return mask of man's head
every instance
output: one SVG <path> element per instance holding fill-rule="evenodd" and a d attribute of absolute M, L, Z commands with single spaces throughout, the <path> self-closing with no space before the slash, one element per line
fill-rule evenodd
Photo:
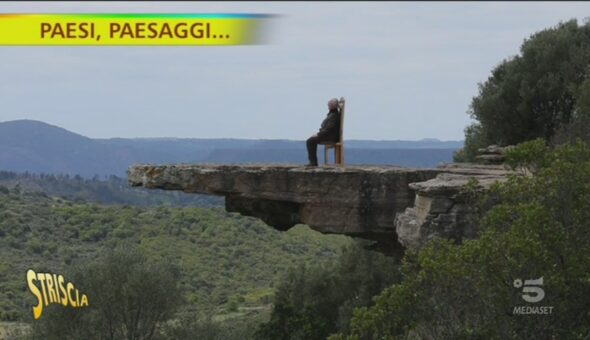
<path fill-rule="evenodd" d="M 333 98 L 329 100 L 328 105 L 329 109 L 332 110 L 336 109 L 338 108 L 338 104 L 339 102 L 337 98 Z"/>

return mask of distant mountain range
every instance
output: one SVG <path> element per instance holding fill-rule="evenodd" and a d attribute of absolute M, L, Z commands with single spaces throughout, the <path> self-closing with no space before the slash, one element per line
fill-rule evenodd
<path fill-rule="evenodd" d="M 43 122 L 30 120 L 17 120 L 0 123 L 0 170 L 19 172 L 77 174 L 86 177 L 111 175 L 124 176 L 129 165 L 136 163 L 305 163 L 307 159 L 304 141 L 285 140 L 265 140 L 220 138 L 212 139 L 148 138 L 132 138 L 92 139 Z M 463 147 L 463 141 L 440 141 L 436 139 L 425 139 L 417 141 L 389 140 L 378 141 L 366 140 L 346 140 L 346 164 L 390 164 L 413 167 L 431 167 L 443 162 L 451 161 L 454 150 Z M 323 155 L 323 146 L 317 151 L 321 161 Z"/>

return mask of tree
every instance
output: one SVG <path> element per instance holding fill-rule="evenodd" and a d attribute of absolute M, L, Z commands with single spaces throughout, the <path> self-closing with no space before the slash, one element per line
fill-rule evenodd
<path fill-rule="evenodd" d="M 561 126 L 557 131 L 551 140 L 551 145 L 557 145 L 575 142 L 578 138 L 589 144 L 590 142 L 590 78 L 587 78 L 578 90 L 577 108 L 570 122 Z"/>
<path fill-rule="evenodd" d="M 330 266 L 307 267 L 301 266 L 290 272 L 278 287 L 270 320 L 260 326 L 256 339 L 324 339 L 332 333 L 339 331 L 346 331 L 354 308 L 360 306 L 367 306 L 371 304 L 373 296 L 377 294 L 385 287 L 393 282 L 396 277 L 394 260 L 377 253 L 365 250 L 358 244 L 344 249 L 342 254 L 337 263 Z"/>
<path fill-rule="evenodd" d="M 465 149 L 456 156 L 458 160 L 473 160 L 477 149 L 491 144 L 511 145 L 538 138 L 542 138 L 549 142 L 557 130 L 571 121 L 576 111 L 582 110 L 578 103 L 587 103 L 587 84 L 583 89 L 582 85 L 587 78 L 590 70 L 590 21 L 580 26 L 574 19 L 555 26 L 536 33 L 522 43 L 519 55 L 506 59 L 493 69 L 490 77 L 483 83 L 479 85 L 479 93 L 472 100 L 468 113 L 476 122 L 466 129 Z"/>
<path fill-rule="evenodd" d="M 66 308 L 50 305 L 40 320 L 33 324 L 32 338 L 41 339 L 120 339 L 137 340 L 152 339 L 157 335 L 159 325 L 171 317 L 181 303 L 181 292 L 178 285 L 179 272 L 170 263 L 149 261 L 138 250 L 121 248 L 112 252 L 88 265 L 77 268 L 72 274 L 72 281 L 88 296 L 89 306 L 84 308 Z"/>

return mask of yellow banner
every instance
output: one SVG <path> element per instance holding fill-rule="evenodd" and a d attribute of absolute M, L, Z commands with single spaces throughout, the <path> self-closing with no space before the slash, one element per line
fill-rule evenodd
<path fill-rule="evenodd" d="M 273 16 L 265 14 L 147 14 L 0 14 L 0 45 L 37 45 L 128 46 L 159 46 L 234 45 L 255 44 L 261 42 L 262 21 Z"/>

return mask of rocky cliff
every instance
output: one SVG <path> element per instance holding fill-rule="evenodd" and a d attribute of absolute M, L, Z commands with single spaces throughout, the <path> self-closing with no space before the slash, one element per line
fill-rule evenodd
<path fill-rule="evenodd" d="M 442 172 L 432 179 L 426 181 L 409 184 L 410 189 L 415 192 L 415 200 L 413 205 L 409 207 L 402 213 L 397 214 L 394 224 L 399 242 L 405 247 L 415 248 L 419 247 L 433 237 L 441 237 L 460 242 L 464 239 L 476 237 L 478 232 L 477 225 L 474 221 L 474 217 L 479 214 L 479 206 L 472 197 L 473 192 L 483 192 L 488 190 L 493 183 L 507 181 L 507 175 L 513 173 L 500 165 L 454 164 L 450 164 L 439 167 Z M 468 184 L 472 180 L 472 187 L 468 189 Z"/>
<path fill-rule="evenodd" d="M 452 165 L 434 169 L 415 169 L 390 166 L 352 166 L 340 167 L 330 166 L 311 168 L 295 165 L 133 165 L 128 172 L 129 183 L 133 186 L 225 196 L 226 210 L 260 218 L 269 225 L 281 230 L 286 230 L 301 222 L 320 232 L 342 234 L 376 241 L 379 248 L 389 253 L 398 253 L 405 247 L 419 246 L 430 237 L 437 235 L 459 239 L 470 236 L 475 232 L 462 225 L 470 210 L 462 202 L 457 190 L 473 177 L 485 187 L 496 180 L 504 178 L 507 172 L 498 166 L 480 166 Z"/>

